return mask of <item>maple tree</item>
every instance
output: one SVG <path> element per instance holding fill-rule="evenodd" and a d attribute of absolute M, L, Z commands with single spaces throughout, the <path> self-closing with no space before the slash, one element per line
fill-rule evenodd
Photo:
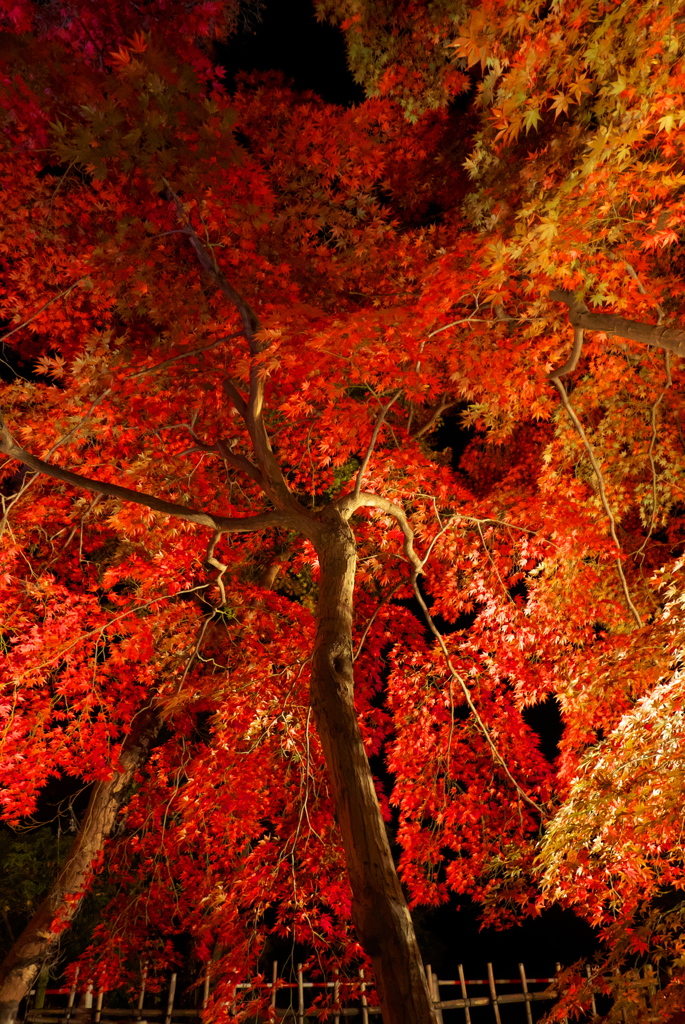
<path fill-rule="evenodd" d="M 429 1022 L 434 1014 L 407 906 L 471 894 L 488 922 L 511 922 L 555 899 L 577 907 L 607 938 L 610 968 L 645 958 L 673 967 L 664 1013 L 680 994 L 683 855 L 678 812 L 682 777 L 682 649 L 683 439 L 680 418 L 682 263 L 682 5 L 580 1 L 579 5 L 323 0 L 315 7 L 347 32 L 351 64 L 370 99 L 349 111 L 293 91 L 278 75 L 244 76 L 229 95 L 208 43 L 237 24 L 237 3 L 62 4 L 3 2 L 2 339 L 34 367 L 2 386 L 3 817 L 16 826 L 32 813 L 44 782 L 59 771 L 95 785 L 79 835 L 46 899 L 0 969 L 0 1002 L 8 1022 L 98 870 L 116 878 L 118 889 L 79 968 L 112 988 L 145 962 L 151 979 L 178 956 L 177 938 L 188 935 L 216 981 L 210 1016 L 233 1015 L 234 985 L 254 969 L 269 934 L 290 936 L 312 949 L 312 963 L 345 972 L 361 956 L 371 962 L 384 1021 Z M 560 757 L 548 765 L 525 718 L 526 705 L 554 697 L 565 721 Z M 430 441 L 446 411 L 458 412 L 473 438 L 456 465 Z M 461 123 L 448 103 L 472 87 L 472 112 Z M 391 793 L 371 773 L 368 757 L 380 757 L 394 781 Z M 572 977 L 561 1015 L 588 996 Z M 400 856 L 396 869 L 385 826 L 394 813 Z M 615 1014 L 643 997 L 625 984 Z"/>

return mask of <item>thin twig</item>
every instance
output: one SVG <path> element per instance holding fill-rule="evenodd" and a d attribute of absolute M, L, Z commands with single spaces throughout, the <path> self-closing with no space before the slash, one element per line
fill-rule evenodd
<path fill-rule="evenodd" d="M 38 311 L 26 320 L 22 322 L 0 337 L 0 344 L 15 333 L 32 323 L 45 309 L 60 298 L 68 296 L 76 286 L 88 277 L 88 275 L 84 275 L 66 289 L 54 296 L 43 304 Z"/>
<path fill-rule="evenodd" d="M 461 513 L 453 513 L 448 521 L 441 525 L 439 533 L 433 539 L 430 543 L 429 553 L 435 543 L 439 538 L 452 524 L 455 519 L 462 519 L 476 523 L 490 524 L 525 533 L 538 537 L 540 541 L 558 549 L 558 545 L 546 537 L 541 537 L 539 531 L 528 528 L 521 527 L 504 520 L 487 517 L 478 517 Z M 419 493 L 416 497 L 431 497 Z M 427 559 L 428 555 L 424 559 L 424 564 Z"/>
<path fill-rule="evenodd" d="M 543 816 L 545 810 L 531 798 L 514 778 L 493 739 L 488 728 L 481 717 L 474 703 L 469 689 L 461 675 L 454 668 L 444 639 L 435 624 L 418 586 L 418 576 L 423 574 L 423 563 L 419 558 L 413 546 L 414 535 L 405 513 L 400 507 L 379 495 L 362 493 L 359 497 L 357 506 L 368 505 L 382 509 L 394 517 L 403 533 L 405 554 L 411 566 L 411 584 L 416 598 L 430 631 L 437 640 L 450 674 L 459 686 L 477 725 L 485 739 L 494 759 L 499 765 L 522 799 Z"/>
<path fill-rule="evenodd" d="M 512 605 L 516 606 L 516 602 L 505 585 L 491 552 L 488 548 L 480 521 L 477 525 L 477 529 L 485 552 L 505 596 Z"/>
<path fill-rule="evenodd" d="M 495 320 L 488 318 L 478 318 L 470 316 L 449 323 L 429 333 L 428 336 L 430 338 L 452 327 L 467 323 L 474 323 L 478 322 L 491 324 L 493 325 L 498 322 L 506 322 L 519 323 L 543 320 L 547 320 L 547 317 L 515 317 L 497 316 Z"/>
<path fill-rule="evenodd" d="M 412 585 L 416 599 L 421 608 L 428 627 L 439 643 L 445 662 L 452 677 L 459 685 L 468 707 L 474 718 L 491 751 L 493 758 L 500 766 L 522 799 L 543 816 L 546 815 L 543 807 L 530 797 L 515 779 L 498 749 L 488 728 L 481 717 L 474 703 L 468 686 L 452 664 L 447 647 L 442 636 L 434 622 L 418 586 L 417 574 L 415 570 L 412 574 Z"/>
<path fill-rule="evenodd" d="M 457 404 L 450 396 L 445 395 L 433 410 L 428 420 L 418 429 L 411 435 L 414 439 L 419 439 L 431 430 L 434 426 L 438 419 L 443 413 Z M 409 423 L 406 431 L 409 433 Z"/>
<path fill-rule="evenodd" d="M 175 692 L 175 696 L 179 695 L 182 689 L 188 674 L 194 662 L 199 656 L 203 642 L 205 633 L 210 623 L 214 616 L 214 611 L 210 614 L 205 616 L 199 635 L 194 648 L 186 663 L 185 669 Z"/>
<path fill-rule="evenodd" d="M 639 292 L 643 295 L 647 295 L 646 290 L 633 265 L 625 259 L 624 264 L 637 284 Z M 655 305 L 658 315 L 658 325 L 660 325 L 665 316 L 665 312 L 661 306 L 657 303 Z"/>
<path fill-rule="evenodd" d="M 356 650 L 353 655 L 353 662 L 358 659 L 364 646 L 368 634 L 381 610 L 401 587 L 405 585 L 406 581 L 402 580 L 388 591 L 384 592 L 381 599 L 366 625 L 363 632 Z"/>
<path fill-rule="evenodd" d="M 153 366 L 136 371 L 122 378 L 122 383 L 164 369 L 175 362 L 210 350 L 222 343 L 244 335 L 241 330 L 232 334 L 217 340 L 207 345 L 188 350 L 168 358 Z M 109 387 L 94 400 L 85 414 L 75 425 L 72 429 L 56 441 L 47 453 L 46 458 L 50 458 L 57 448 L 68 441 L 70 437 L 86 423 L 95 408 L 113 391 L 113 387 Z"/>
<path fill-rule="evenodd" d="M 642 626 L 642 619 L 631 598 L 620 555 L 622 549 L 617 536 L 615 519 L 607 497 L 602 471 L 591 444 L 575 411 L 572 406 L 565 388 L 560 379 L 555 375 L 551 379 L 558 391 L 565 409 L 584 445 L 597 479 L 600 498 L 610 526 L 610 533 L 619 554 L 615 559 L 615 563 L 621 584 L 626 603 L 638 626 Z"/>
<path fill-rule="evenodd" d="M 666 350 L 664 354 L 667 379 L 667 385 L 661 392 L 651 407 L 651 435 L 648 453 L 648 460 L 650 465 L 652 477 L 652 505 L 650 522 L 647 534 L 639 548 L 632 555 L 641 555 L 654 530 L 657 508 L 657 471 L 653 453 L 657 435 L 657 416 L 658 408 L 672 382 L 670 366 L 670 353 Z"/>
<path fill-rule="evenodd" d="M 364 476 L 370 460 L 382 425 L 390 408 L 399 397 L 402 391 L 398 390 L 388 403 L 384 406 L 375 423 L 370 442 L 359 469 L 353 493 L 355 500 L 359 497 Z"/>

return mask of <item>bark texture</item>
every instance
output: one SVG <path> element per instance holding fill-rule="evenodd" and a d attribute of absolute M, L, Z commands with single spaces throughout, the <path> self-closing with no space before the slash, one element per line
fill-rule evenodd
<path fill-rule="evenodd" d="M 336 508 L 329 508 L 316 545 L 321 567 L 316 639 L 312 665 L 311 706 L 326 760 L 337 819 L 341 832 L 353 898 L 352 913 L 358 940 L 372 960 L 384 1024 L 435 1024 L 436 1018 L 409 910 L 398 878 L 354 706 L 354 686 L 352 644 L 353 591 L 356 565 L 356 541 L 344 516 Z"/>
<path fill-rule="evenodd" d="M 550 299 L 563 302 L 568 306 L 570 323 L 575 327 L 615 335 L 680 355 L 685 355 L 685 330 L 664 326 L 652 325 L 630 320 L 615 314 L 591 313 L 585 303 L 577 299 L 573 292 L 558 289 L 550 292 Z"/>
<path fill-rule="evenodd" d="M 92 871 L 92 866 L 114 826 L 118 812 L 127 794 L 135 772 L 146 759 L 149 746 L 161 727 L 157 717 L 150 709 L 139 715 L 131 732 L 124 743 L 120 758 L 120 770 L 108 781 L 95 783 L 85 815 L 68 856 L 56 880 L 36 912 L 14 944 L 0 967 L 0 1024 L 14 1024 L 21 1002 L 28 994 L 42 966 L 55 950 L 60 935 L 52 929 L 55 923 L 69 923 L 76 913 Z"/>

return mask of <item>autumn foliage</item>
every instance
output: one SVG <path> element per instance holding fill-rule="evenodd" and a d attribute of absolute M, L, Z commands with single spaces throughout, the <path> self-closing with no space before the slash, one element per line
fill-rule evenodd
<path fill-rule="evenodd" d="M 605 937 L 610 968 L 651 962 L 672 975 L 664 1006 L 677 1002 L 682 976 L 685 865 L 681 829 L 685 688 L 682 675 L 684 506 L 682 225 L 685 219 L 683 3 L 589 3 L 320 1 L 316 9 L 345 30 L 353 69 L 370 98 L 348 110 L 296 92 L 276 74 L 244 76 L 229 90 L 212 59 L 211 40 L 234 31 L 240 12 L 236 4 L 0 2 L 2 62 L 1 232 L 3 344 L 13 371 L 2 386 L 2 722 L 1 801 L 5 822 L 16 827 L 32 814 L 45 781 L 61 772 L 88 783 L 109 779 L 141 710 L 153 708 L 162 726 L 98 865 L 118 888 L 80 968 L 108 988 L 124 982 L 146 964 L 151 978 L 178 955 L 182 938 L 216 978 L 214 1015 L 257 964 L 268 935 L 290 936 L 310 948 L 313 961 L 346 970 L 365 956 L 351 928 L 351 893 L 326 762 L 310 706 L 310 671 L 321 620 L 319 550 L 297 523 L 349 507 L 357 554 L 352 631 L 354 703 L 367 753 L 384 772 L 376 782 L 382 812 L 401 848 L 398 869 L 411 904 L 434 904 L 464 893 L 481 903 L 484 921 L 506 924 L 556 901 L 577 908 Z M 524 715 L 527 705 L 556 700 L 565 726 L 558 759 L 548 764 Z M 250 414 L 262 419 L 287 492 L 264 472 L 270 457 L 255 451 Z M 467 443 L 453 455 L 435 431 L 445 414 Z M 264 515 L 248 532 L 211 525 Z M 50 465 L 89 479 L 88 485 L 49 476 Z M 577 977 L 569 1008 L 587 997 Z M 141 492 L 137 504 L 111 488 Z"/>

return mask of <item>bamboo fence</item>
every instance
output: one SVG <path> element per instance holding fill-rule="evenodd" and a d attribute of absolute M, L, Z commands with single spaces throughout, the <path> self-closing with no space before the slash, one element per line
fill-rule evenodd
<path fill-rule="evenodd" d="M 458 964 L 456 978 L 440 980 L 428 964 L 426 972 L 439 1024 L 445 1024 L 443 1011 L 462 1011 L 448 1013 L 449 1020 L 477 1024 L 489 1020 L 491 1024 L 534 1024 L 533 1003 L 556 1001 L 559 995 L 557 977 L 528 977 L 523 962 L 518 965 L 518 978 L 495 978 L 493 964 L 487 963 L 487 979 L 466 979 L 463 966 Z M 92 984 L 79 988 L 77 974 L 71 989 L 54 989 L 32 994 L 24 1019 L 25 1024 L 147 1024 L 198 1023 L 210 1000 L 210 979 L 206 976 L 197 987 L 197 1006 L 188 1009 L 177 1006 L 177 975 L 172 972 L 165 997 L 154 1007 L 146 1006 L 146 980 L 144 971 L 135 1005 L 123 1008 L 106 1007 L 106 993 L 102 989 L 94 993 Z M 370 1018 L 379 1016 L 380 1009 L 368 1001 L 366 994 L 368 984 L 361 969 L 354 999 L 345 997 L 345 990 L 351 983 L 337 979 L 326 981 L 306 981 L 302 965 L 298 965 L 292 981 L 279 977 L 277 962 L 272 963 L 271 981 L 238 984 L 235 989 L 236 1003 L 230 1004 L 232 1012 L 251 993 L 268 1001 L 267 1013 L 247 1015 L 251 1021 L 284 1021 L 290 1024 L 304 1024 L 321 1016 L 332 1019 L 333 1024 L 340 1024 L 341 1018 L 357 1018 L 360 1024 L 370 1024 Z M 656 994 L 656 978 L 646 971 L 640 983 L 651 998 Z M 44 1005 L 45 994 L 68 996 L 66 1006 L 50 1007 Z M 587 1019 L 597 1017 L 596 999 L 593 993 L 589 1000 Z M 318 995 L 332 996 L 325 1006 L 313 1005 L 311 1000 Z M 519 1003 L 524 1010 L 513 1016 L 508 1008 Z"/>

